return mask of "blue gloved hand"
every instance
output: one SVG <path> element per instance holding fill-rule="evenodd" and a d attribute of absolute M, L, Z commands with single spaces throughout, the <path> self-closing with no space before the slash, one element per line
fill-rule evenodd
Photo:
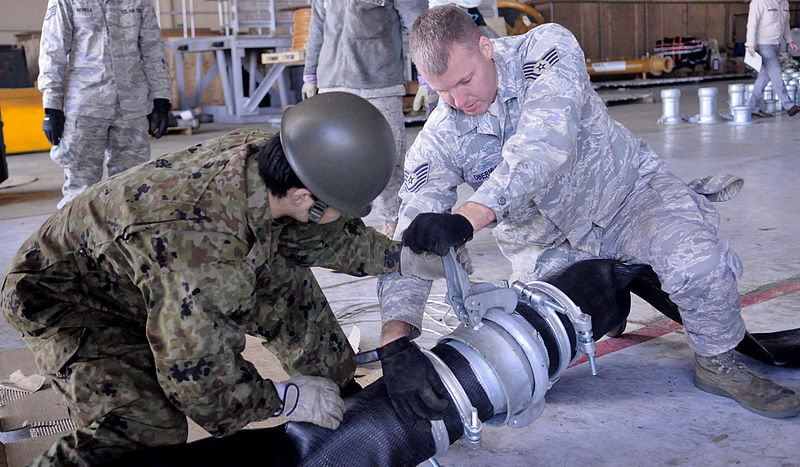
<path fill-rule="evenodd" d="M 46 108 L 42 128 L 49 142 L 54 146 L 59 144 L 63 134 L 65 119 L 64 113 L 60 110 L 50 108 Z"/>
<path fill-rule="evenodd" d="M 153 111 L 147 116 L 149 123 L 149 134 L 158 139 L 165 134 L 168 124 L 169 113 L 171 109 L 171 105 L 168 99 L 157 98 L 153 100 Z"/>

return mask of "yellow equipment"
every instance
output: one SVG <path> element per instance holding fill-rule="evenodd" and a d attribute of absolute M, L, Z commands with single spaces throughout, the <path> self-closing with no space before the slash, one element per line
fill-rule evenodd
<path fill-rule="evenodd" d="M 670 73 L 674 67 L 674 60 L 669 56 L 654 55 L 648 58 L 647 57 L 637 60 L 599 61 L 586 60 L 588 75 L 628 74 L 635 73 L 642 73 L 644 79 L 646 73 L 650 73 L 654 76 L 658 76 L 664 73 Z"/>
<path fill-rule="evenodd" d="M 49 150 L 51 146 L 42 129 L 42 123 L 44 116 L 44 110 L 42 106 L 42 94 L 37 88 L 0 88 L 0 113 L 2 114 L 3 124 L 2 130 L 7 154 L 16 153 L 42 151 Z"/>

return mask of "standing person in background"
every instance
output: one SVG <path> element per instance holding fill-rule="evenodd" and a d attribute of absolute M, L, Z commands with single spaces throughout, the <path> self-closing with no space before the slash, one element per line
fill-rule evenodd
<path fill-rule="evenodd" d="M 381 232 L 391 237 L 395 230 L 400 202 L 398 192 L 403 180 L 403 170 L 406 134 L 402 99 L 406 92 L 405 62 L 403 54 L 403 35 L 408 32 L 419 14 L 427 9 L 427 0 L 313 0 L 303 80 L 302 96 L 305 100 L 319 92 L 341 91 L 355 94 L 366 99 L 380 110 L 391 126 L 396 142 L 397 153 L 392 176 L 387 186 L 374 203 L 376 213 L 382 222 Z"/>
<path fill-rule="evenodd" d="M 790 117 L 800 112 L 800 108 L 792 102 L 787 93 L 782 80 L 779 59 L 781 39 L 785 39 L 790 50 L 794 53 L 798 52 L 798 46 L 793 40 L 790 28 L 790 21 L 788 0 L 751 0 L 748 15 L 746 44 L 747 51 L 751 56 L 755 56 L 756 52 L 762 57 L 762 65 L 755 83 L 748 105 L 754 109 L 753 116 L 760 117 L 771 116 L 762 110 L 763 92 L 769 80 L 773 83 L 773 89 Z"/>
<path fill-rule="evenodd" d="M 158 138 L 165 133 L 170 105 L 171 82 L 165 57 L 163 41 L 151 2 L 147 0 L 123 0 L 112 2 L 96 0 L 49 0 L 42 30 L 39 58 L 40 71 L 38 85 L 43 94 L 44 117 L 43 130 L 53 146 L 50 157 L 63 168 L 65 177 L 59 209 L 87 188 L 102 179 L 104 164 L 110 177 L 150 159 L 148 133 Z"/>

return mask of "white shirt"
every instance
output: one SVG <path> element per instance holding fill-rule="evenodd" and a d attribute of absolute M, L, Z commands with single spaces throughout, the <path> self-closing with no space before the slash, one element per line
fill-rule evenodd
<path fill-rule="evenodd" d="M 752 0 L 750 4 L 748 16 L 746 46 L 754 46 L 760 44 L 780 44 L 782 37 L 788 43 L 793 42 L 792 36 L 789 23 L 789 6 L 787 0 Z"/>

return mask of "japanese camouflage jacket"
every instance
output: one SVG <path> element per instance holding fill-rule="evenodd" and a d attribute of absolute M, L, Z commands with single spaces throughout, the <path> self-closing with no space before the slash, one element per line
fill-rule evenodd
<path fill-rule="evenodd" d="M 75 295 L 57 298 L 67 302 L 79 302 L 98 314 L 64 313 L 62 308 L 35 310 L 35 316 L 22 316 L 26 309 L 8 284 L 4 284 L 2 309 L 10 321 L 21 330 L 37 356 L 39 367 L 50 374 L 58 372 L 80 345 L 80 329 L 88 324 L 119 325 L 120 320 L 145 335 L 155 359 L 159 384 L 176 407 L 213 434 L 221 435 L 272 415 L 281 406 L 272 383 L 260 377 L 254 366 L 242 358 L 246 334 L 266 337 L 279 319 L 303 319 L 303 316 L 275 316 L 273 305 L 292 298 L 265 296 L 260 290 L 282 286 L 269 281 L 282 272 L 273 270 L 277 259 L 302 266 L 323 266 L 358 276 L 395 272 L 400 245 L 366 227 L 360 219 L 345 217 L 325 225 L 270 218 L 266 186 L 257 172 L 257 153 L 271 135 L 258 130 L 243 129 L 135 167 L 92 187 L 53 216 L 25 242 L 14 259 L 8 277 L 22 274 L 31 285 L 42 276 L 59 277 L 59 268 L 79 268 L 82 273 Z M 88 292 L 97 286 L 114 296 L 113 303 L 100 303 Z"/>

